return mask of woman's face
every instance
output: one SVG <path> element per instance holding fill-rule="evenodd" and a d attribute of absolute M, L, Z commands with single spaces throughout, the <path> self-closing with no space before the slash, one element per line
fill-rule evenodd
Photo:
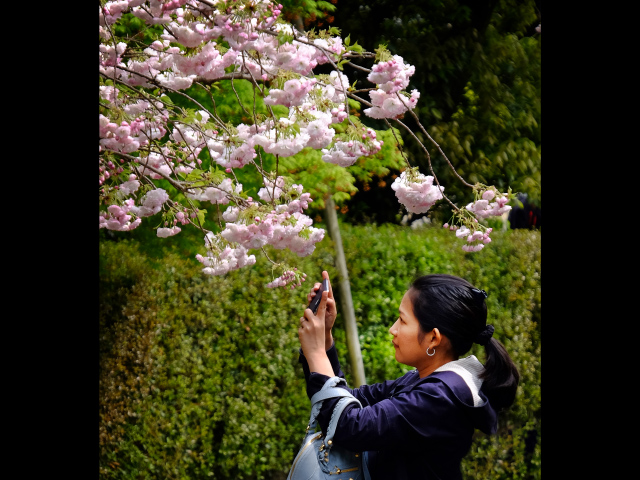
<path fill-rule="evenodd" d="M 392 339 L 395 350 L 395 357 L 398 362 L 410 366 L 418 368 L 426 359 L 426 345 L 423 349 L 422 343 L 426 343 L 426 337 L 423 337 L 423 342 L 419 342 L 420 326 L 418 321 L 414 314 L 409 292 L 406 292 L 399 307 L 399 317 L 389 330 L 394 338 Z"/>

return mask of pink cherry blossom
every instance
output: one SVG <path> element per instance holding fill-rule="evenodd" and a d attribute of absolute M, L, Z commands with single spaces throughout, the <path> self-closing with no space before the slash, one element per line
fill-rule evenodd
<path fill-rule="evenodd" d="M 397 92 L 406 88 L 409 83 L 409 78 L 415 73 L 415 67 L 411 65 L 405 64 L 403 58 L 395 54 L 392 59 L 374 65 L 371 72 L 367 78 L 370 82 L 377 84 L 379 89 L 389 94 Z"/>
<path fill-rule="evenodd" d="M 486 218 L 492 216 L 500 216 L 509 211 L 512 207 L 506 204 L 509 200 L 508 194 L 497 193 L 492 190 L 486 190 L 483 194 L 481 199 L 471 203 L 467 204 L 466 209 L 474 213 L 478 218 Z M 494 203 L 489 201 L 495 198 Z"/>
<path fill-rule="evenodd" d="M 293 288 L 300 286 L 302 282 L 304 282 L 306 278 L 306 274 L 301 274 L 295 270 L 285 270 L 281 276 L 266 284 L 266 287 L 270 288 L 283 287 L 289 284 Z"/>
<path fill-rule="evenodd" d="M 268 96 L 264 98 L 264 103 L 268 105 L 283 105 L 287 107 L 298 106 L 302 104 L 309 91 L 312 89 L 316 82 L 316 79 L 303 80 L 293 79 L 285 82 L 283 90 L 275 89 L 271 89 Z"/>
<path fill-rule="evenodd" d="M 175 235 L 181 231 L 180 227 L 176 226 L 175 226 L 171 228 L 166 228 L 162 227 L 157 229 L 157 236 L 163 238 L 164 238 Z"/>
<path fill-rule="evenodd" d="M 269 202 L 276 199 L 280 198 L 283 192 L 284 184 L 284 177 L 280 176 L 275 181 L 268 179 L 264 180 L 265 187 L 261 188 L 258 192 L 258 197 L 265 202 Z"/>
<path fill-rule="evenodd" d="M 403 204 L 408 212 L 413 213 L 425 213 L 439 200 L 443 198 L 442 192 L 445 187 L 433 185 L 434 177 L 429 175 L 425 175 L 418 173 L 416 169 L 406 169 L 400 176 L 396 178 L 391 187 L 396 192 L 396 196 L 401 204 Z"/>
<path fill-rule="evenodd" d="M 256 259 L 254 255 L 247 255 L 247 249 L 239 245 L 227 244 L 220 236 L 215 236 L 212 232 L 208 232 L 205 238 L 205 243 L 207 247 L 207 252 L 206 256 L 197 254 L 196 259 L 205 266 L 202 270 L 204 274 L 213 275 L 223 275 L 232 270 L 255 264 Z"/>

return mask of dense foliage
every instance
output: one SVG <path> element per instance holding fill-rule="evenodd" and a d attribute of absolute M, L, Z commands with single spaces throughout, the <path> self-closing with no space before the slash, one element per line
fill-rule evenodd
<path fill-rule="evenodd" d="M 540 1 L 495 0 L 482 2 L 466 0 L 416 0 L 409 2 L 378 0 L 367 2 L 342 1 L 337 1 L 332 24 L 350 34 L 352 40 L 362 45 L 384 44 L 394 54 L 398 54 L 417 68 L 409 87 L 418 89 L 422 94 L 415 111 L 461 175 L 470 183 L 481 182 L 524 193 L 537 205 L 541 206 L 541 64 Z M 374 181 L 358 182 L 359 191 L 350 203 L 346 217 L 351 221 L 397 222 L 400 218 L 395 198 L 387 187 L 394 177 L 382 177 Z M 440 180 L 447 185 L 450 198 L 470 198 L 459 183 L 454 181 L 454 173 L 446 168 L 443 157 L 434 155 L 433 164 Z M 407 136 L 405 151 L 424 171 L 428 171 L 420 145 Z M 449 205 L 441 201 L 429 214 L 442 222 L 449 218 Z M 404 122 L 413 129 L 414 119 L 405 115 Z M 354 79 L 366 76 L 361 72 L 353 72 Z M 418 138 L 424 142 L 424 134 L 414 129 Z"/>
<path fill-rule="evenodd" d="M 291 290 L 265 288 L 272 275 L 270 263 L 261 260 L 251 269 L 238 270 L 223 277 L 203 276 L 186 254 L 199 248 L 199 237 L 190 246 L 185 235 L 179 248 L 163 244 L 163 250 L 147 251 L 133 237 L 102 235 L 100 248 L 100 474 L 103 479 L 200 478 L 225 479 L 284 479 L 301 440 L 309 413 L 302 372 L 298 360 L 297 320 L 305 304 L 307 287 Z M 451 233 L 428 225 L 414 229 L 392 225 L 360 227 L 343 224 L 341 228 L 350 277 L 368 383 L 399 376 L 407 368 L 395 362 L 388 329 L 396 317 L 398 305 L 411 279 L 418 274 L 440 272 L 461 275 L 488 292 L 489 320 L 496 328 L 495 336 L 507 347 L 522 375 L 516 403 L 501 420 L 498 435 L 490 437 L 479 433 L 462 465 L 466 479 L 540 479 L 540 231 L 496 230 L 491 249 L 468 255 L 444 238 Z M 326 237 L 312 256 L 304 259 L 303 267 L 314 276 L 326 269 L 337 283 L 331 239 Z M 351 380 L 340 314 L 334 334 L 344 371 Z M 476 345 L 471 352 L 483 360 L 482 352 Z"/>

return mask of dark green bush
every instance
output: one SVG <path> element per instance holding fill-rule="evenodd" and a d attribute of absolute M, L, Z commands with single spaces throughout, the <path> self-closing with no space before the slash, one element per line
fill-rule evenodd
<path fill-rule="evenodd" d="M 126 241 L 116 242 L 101 243 L 101 330 L 100 413 L 101 475 L 105 478 L 267 478 L 267 474 L 284 470 L 290 464 L 308 419 L 308 401 L 304 395 L 304 381 L 298 363 L 297 317 L 305 299 L 302 291 L 271 290 L 263 287 L 270 272 L 263 265 L 230 274 L 223 278 L 202 276 L 198 263 L 169 252 L 155 270 L 149 267 L 150 261 L 135 244 Z"/>
<path fill-rule="evenodd" d="M 269 289 L 263 286 L 272 279 L 270 265 L 262 258 L 255 266 L 220 277 L 205 277 L 191 254 L 201 247 L 182 242 L 179 249 L 164 247 L 163 254 L 148 255 L 138 242 L 104 237 L 100 246 L 100 419 L 100 471 L 103 478 L 124 479 L 168 478 L 181 479 L 284 479 L 302 438 L 310 410 L 298 357 L 297 322 L 306 303 L 306 292 L 325 268 L 337 285 L 332 239 L 325 237 L 312 256 L 302 259 L 278 250 L 277 255 L 298 260 L 309 276 L 307 284 L 295 290 Z M 429 226 L 418 230 L 392 225 L 351 226 L 343 223 L 341 229 L 368 383 L 397 377 L 410 368 L 396 363 L 388 329 L 396 318 L 399 303 L 414 276 L 435 272 L 458 274 L 487 291 L 490 320 L 520 370 L 522 379 L 515 405 L 501 418 L 498 436 L 477 435 L 462 468 L 467 479 L 536 479 L 540 477 L 540 231 L 494 231 L 492 243 L 479 253 L 465 254 L 451 231 Z M 340 315 L 334 332 L 346 379 L 351 380 Z M 471 352 L 483 360 L 482 348 L 474 346 Z"/>

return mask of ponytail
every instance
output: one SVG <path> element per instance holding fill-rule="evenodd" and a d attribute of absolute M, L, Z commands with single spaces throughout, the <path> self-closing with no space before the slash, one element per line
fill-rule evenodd
<path fill-rule="evenodd" d="M 519 372 L 505 348 L 499 341 L 491 337 L 485 346 L 486 356 L 485 368 L 480 376 L 483 381 L 482 390 L 488 398 L 492 406 L 498 411 L 507 408 L 512 405 L 515 399 L 518 384 L 520 377 Z"/>

